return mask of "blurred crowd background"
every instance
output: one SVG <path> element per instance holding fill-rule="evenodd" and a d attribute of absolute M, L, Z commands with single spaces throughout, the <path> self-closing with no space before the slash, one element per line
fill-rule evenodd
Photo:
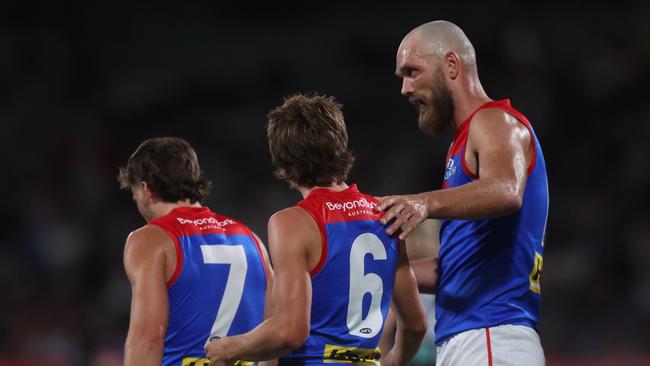
<path fill-rule="evenodd" d="M 542 281 L 543 307 L 539 329 L 549 365 L 644 364 L 650 360 L 650 161 L 650 3 L 642 1 L 609 5 L 491 1 L 474 5 L 459 2 L 397 3 L 298 2 L 230 5 L 207 1 L 146 3 L 117 0 L 84 2 L 2 3 L 0 30 L 0 183 L 6 204 L 0 212 L 0 279 L 3 289 L 0 304 L 0 365 L 119 365 L 128 323 L 130 288 L 122 267 L 123 242 L 130 231 L 144 224 L 128 192 L 120 191 L 115 176 L 137 145 L 148 137 L 170 135 L 185 137 L 196 149 L 203 168 L 215 186 L 205 203 L 214 210 L 241 219 L 265 239 L 268 216 L 296 202 L 300 195 L 272 177 L 264 127 L 266 113 L 288 94 L 299 91 L 334 95 L 344 106 L 350 141 L 357 158 L 350 180 L 372 195 L 411 193 L 440 188 L 450 133 L 434 141 L 417 130 L 415 111 L 399 93 L 402 81 L 394 76 L 395 52 L 403 36 L 412 28 L 431 19 L 449 19 L 463 28 L 476 48 L 480 78 L 492 99 L 507 98 L 532 121 L 546 155 L 551 197 Z M 431 365 L 431 356 L 423 356 L 417 364 Z"/>

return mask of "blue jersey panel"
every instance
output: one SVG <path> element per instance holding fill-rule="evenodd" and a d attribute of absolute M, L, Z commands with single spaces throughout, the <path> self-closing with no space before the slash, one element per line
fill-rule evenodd
<path fill-rule="evenodd" d="M 337 222 L 325 224 L 327 247 L 327 258 L 323 267 L 312 279 L 312 302 L 310 334 L 304 345 L 280 360 L 280 365 L 320 364 L 353 360 L 357 357 L 378 357 L 377 346 L 382 333 L 384 320 L 390 306 L 398 255 L 398 244 L 396 239 L 388 236 L 383 226 L 377 221 L 366 221 Z"/>
<path fill-rule="evenodd" d="M 206 234 L 202 235 L 180 236 L 179 241 L 183 257 L 182 271 L 178 279 L 168 291 L 170 310 L 168 330 L 165 339 L 165 347 L 163 365 L 181 365 L 182 359 L 187 357 L 203 358 L 205 343 L 211 335 L 211 330 L 219 312 L 220 317 L 221 330 L 227 333 L 220 336 L 241 334 L 250 330 L 263 320 L 263 316 L 266 282 L 265 269 L 255 243 L 251 236 L 241 235 Z M 226 304 L 237 304 L 236 297 L 241 297 L 236 309 L 219 309 Z M 212 254 L 216 259 L 204 260 L 204 253 Z M 245 266 L 235 260 L 238 259 L 244 260 Z M 230 281 L 229 294 L 225 293 Z M 219 258 L 226 256 L 225 261 Z"/>
<path fill-rule="evenodd" d="M 536 160 L 528 176 L 521 208 L 518 212 L 500 218 L 480 220 L 442 220 L 440 233 L 439 286 L 436 298 L 436 344 L 440 343 L 453 336 L 466 330 L 493 326 L 501 324 L 517 324 L 535 327 L 540 314 L 540 295 L 539 278 L 542 266 L 544 234 L 548 209 L 548 188 L 545 164 L 541 148 L 533 131 L 529 126 L 535 145 Z M 464 169 L 460 169 L 465 152 L 464 147 L 448 158 L 445 186 L 451 188 L 463 185 L 472 181 Z"/>

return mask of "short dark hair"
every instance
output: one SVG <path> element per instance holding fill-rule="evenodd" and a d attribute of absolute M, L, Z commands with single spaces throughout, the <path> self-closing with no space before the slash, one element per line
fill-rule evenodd
<path fill-rule="evenodd" d="M 160 199 L 165 202 L 173 203 L 183 200 L 189 200 L 193 203 L 200 202 L 209 192 L 211 188 L 211 182 L 205 178 L 200 169 L 197 156 L 194 150 L 186 140 L 176 137 L 160 137 L 149 139 L 143 142 L 130 157 L 126 166 L 119 169 L 118 180 L 122 189 L 129 189 L 139 184 L 143 181 L 147 183 L 152 192 Z"/>
<path fill-rule="evenodd" d="M 340 184 L 345 181 L 354 161 L 354 156 L 347 148 L 349 142 L 344 119 L 340 104 L 332 97 L 318 95 L 306 96 L 302 94 L 296 94 L 285 98 L 283 104 L 275 108 L 268 114 L 267 133 L 272 161 L 276 177 L 292 182 L 303 187 L 327 186 L 335 182 Z"/>

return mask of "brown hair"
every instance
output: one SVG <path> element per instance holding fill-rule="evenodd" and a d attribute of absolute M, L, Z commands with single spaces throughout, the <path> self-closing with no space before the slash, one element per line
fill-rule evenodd
<path fill-rule="evenodd" d="M 145 140 L 130 157 L 126 166 L 119 169 L 118 180 L 122 189 L 129 189 L 143 181 L 147 183 L 153 193 L 164 202 L 172 203 L 187 199 L 192 203 L 199 202 L 210 192 L 211 182 L 204 177 L 200 169 L 197 156 L 193 148 L 184 139 L 175 137 L 160 137 Z"/>
<path fill-rule="evenodd" d="M 341 183 L 346 179 L 354 161 L 354 155 L 347 149 L 348 137 L 340 104 L 332 97 L 315 95 L 311 96 L 297 94 L 285 98 L 283 104 L 277 107 L 268 114 L 267 133 L 272 162 L 277 177 L 294 183 L 302 187 L 329 186 L 334 182 Z"/>

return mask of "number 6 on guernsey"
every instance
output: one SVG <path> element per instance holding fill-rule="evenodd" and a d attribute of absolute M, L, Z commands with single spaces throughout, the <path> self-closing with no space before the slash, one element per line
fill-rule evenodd
<path fill-rule="evenodd" d="M 387 260 L 387 254 L 384 246 L 379 237 L 371 233 L 364 233 L 356 238 L 352 244 L 350 256 L 350 276 L 349 299 L 347 317 L 347 324 L 350 334 L 364 338 L 371 338 L 377 335 L 382 328 L 384 319 L 381 310 L 381 300 L 383 292 L 383 283 L 381 277 L 375 273 L 369 273 L 365 274 L 365 258 L 366 254 L 371 254 L 374 260 Z M 371 302 L 369 311 L 366 317 L 362 319 L 363 305 L 363 298 L 366 293 L 371 294 Z"/>

